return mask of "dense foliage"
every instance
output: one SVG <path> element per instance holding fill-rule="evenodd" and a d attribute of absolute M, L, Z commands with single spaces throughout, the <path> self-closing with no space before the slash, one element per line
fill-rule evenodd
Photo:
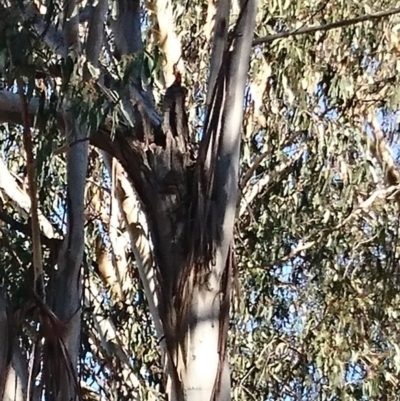
<path fill-rule="evenodd" d="M 334 29 L 268 40 L 254 46 L 245 105 L 241 172 L 242 195 L 236 229 L 237 285 L 235 290 L 229 340 L 234 400 L 397 400 L 400 380 L 399 275 L 399 223 L 400 177 L 395 160 L 397 151 L 400 65 L 398 61 L 400 17 L 394 15 Z M 129 268 L 129 284 L 122 297 L 101 274 L 102 263 L 114 263 L 110 242 L 110 179 L 97 149 L 92 148 L 87 186 L 87 215 L 85 259 L 85 304 L 80 375 L 87 388 L 84 397 L 91 400 L 90 392 L 100 392 L 107 399 L 129 399 L 135 393 L 139 399 L 158 399 L 162 390 L 162 374 L 153 327 L 123 223 L 119 236 Z M 35 327 L 26 323 L 33 320 L 28 313 L 32 282 L 30 237 L 27 217 L 5 196 L 1 196 L 0 278 L 9 296 L 25 352 L 29 355 L 33 348 Z M 0 72 L 3 86 L 12 90 L 16 78 L 23 76 L 30 97 L 51 103 L 64 93 L 51 93 L 52 81 L 50 70 L 57 62 L 28 24 L 15 30 L 0 16 Z M 44 242 L 47 274 L 51 274 L 59 234 L 64 231 L 65 184 L 64 180 L 65 160 L 63 153 L 52 153 L 62 142 L 62 134 L 57 130 L 56 117 L 51 108 L 40 112 L 37 119 L 44 119 L 34 138 L 40 209 L 55 227 L 55 238 Z M 185 69 L 183 82 L 188 91 L 187 105 L 193 137 L 198 134 L 203 123 L 209 54 L 206 2 L 174 3 L 176 29 L 181 37 Z M 256 38 L 307 26 L 322 25 L 388 9 L 397 5 L 394 1 L 298 1 L 259 1 Z M 5 124 L 0 127 L 0 156 L 24 191 L 26 187 L 26 162 L 20 125 Z M 158 78 L 162 56 L 151 36 L 152 20 L 144 9 L 146 53 L 139 56 L 129 68 L 139 68 L 144 79 Z M 77 111 L 93 125 L 100 124 L 104 112 L 91 97 L 90 87 L 85 87 L 81 94 L 88 107 Z M 105 340 L 99 337 L 99 326 L 107 324 L 115 327 L 116 335 Z M 32 76 L 33 65 L 42 69 L 43 77 Z M 47 7 L 58 7 L 51 0 Z"/>

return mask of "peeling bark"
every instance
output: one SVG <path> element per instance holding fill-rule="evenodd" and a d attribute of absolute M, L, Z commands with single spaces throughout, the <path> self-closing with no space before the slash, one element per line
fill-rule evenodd
<path fill-rule="evenodd" d="M 177 123 L 168 127 L 168 122 L 173 121 L 168 113 L 175 112 L 172 107 L 168 108 L 173 102 L 168 103 L 163 127 L 166 143 L 156 143 L 147 149 L 140 138 L 146 138 L 146 129 L 155 132 L 158 128 L 151 125 L 143 114 L 139 114 L 142 124 L 137 132 L 137 139 L 118 133 L 110 150 L 122 163 L 134 185 L 146 210 L 153 239 L 159 281 L 162 289 L 159 294 L 161 300 L 160 313 L 169 351 L 176 369 L 176 376 L 170 377 L 170 399 L 204 400 L 212 398 L 226 400 L 230 399 L 229 371 L 224 351 L 227 326 L 227 295 L 229 291 L 229 274 L 226 270 L 228 254 L 232 239 L 237 197 L 242 102 L 246 80 L 256 8 L 254 2 L 246 2 L 248 9 L 243 12 L 229 56 L 229 64 L 222 58 L 228 84 L 220 90 L 227 88 L 222 109 L 216 104 L 211 111 L 222 113 L 220 126 L 213 126 L 219 133 L 218 148 L 214 149 L 215 183 L 211 188 L 215 203 L 212 207 L 217 213 L 215 234 L 208 233 L 215 242 L 215 265 L 211 267 L 211 272 L 201 281 L 193 281 L 192 294 L 180 295 L 180 281 L 184 277 L 190 281 L 194 279 L 195 272 L 181 276 L 188 259 L 187 226 L 190 216 L 193 177 L 193 161 L 188 157 L 184 134 Z M 189 311 L 180 310 L 185 302 L 190 306 L 183 307 Z M 202 168 L 209 169 L 209 163 Z M 222 279 L 226 274 L 226 282 Z"/>
<path fill-rule="evenodd" d="M 115 267 L 113 263 L 112 258 L 102 239 L 99 234 L 96 239 L 96 260 L 98 267 L 98 271 L 99 275 L 102 279 L 110 288 L 114 296 L 120 301 L 124 301 L 124 295 L 122 289 L 122 283 L 117 276 Z"/>
<path fill-rule="evenodd" d="M 175 31 L 175 25 L 173 15 L 172 2 L 169 0 L 148 0 L 147 3 L 148 8 L 151 13 L 150 17 L 152 20 L 155 28 L 153 32 L 155 40 L 163 51 L 166 58 L 166 63 L 163 68 L 165 85 L 167 87 L 171 86 L 174 83 L 175 79 L 174 67 L 176 67 L 181 74 L 184 70 L 182 55 L 181 43 Z"/>
<path fill-rule="evenodd" d="M 118 235 L 118 231 L 120 216 L 120 207 L 117 194 L 118 190 L 119 178 L 117 178 L 117 162 L 115 159 L 112 164 L 111 173 L 112 180 L 110 213 L 109 236 L 114 257 L 113 262 L 116 272 L 117 281 L 118 281 L 124 298 L 128 292 L 132 285 L 128 270 L 128 263 L 126 258 L 125 247 L 126 241 L 122 237 Z"/>
<path fill-rule="evenodd" d="M 250 55 L 252 36 L 254 30 L 256 10 L 256 1 L 242 1 L 242 7 L 235 30 L 231 49 L 225 48 L 223 55 L 218 53 L 218 47 L 214 47 L 215 66 L 219 67 L 218 77 L 213 84 L 211 74 L 209 90 L 213 91 L 209 111 L 210 132 L 206 134 L 210 143 L 203 142 L 204 152 L 200 159 L 205 169 L 210 168 L 204 182 L 205 186 L 211 189 L 212 198 L 206 192 L 204 198 L 205 206 L 199 204 L 202 212 L 199 218 L 211 219 L 211 225 L 207 227 L 213 231 L 204 238 L 206 247 L 214 246 L 215 258 L 209 267 L 210 271 L 204 282 L 195 283 L 190 316 L 191 320 L 187 341 L 190 346 L 187 358 L 187 367 L 188 377 L 185 386 L 185 393 L 190 400 L 197 401 L 207 399 L 230 400 L 230 384 L 225 350 L 228 324 L 229 299 L 232 262 L 227 258 L 233 239 L 233 231 L 238 195 L 238 174 L 240 151 L 241 127 L 243 112 L 243 100 Z M 201 385 L 197 378 L 204 370 L 208 365 L 207 376 L 202 378 Z M 217 44 L 221 39 L 216 31 Z M 227 7 L 227 3 L 222 3 L 221 8 Z M 225 9 L 216 11 L 221 15 Z M 217 122 L 212 122 L 214 113 Z M 221 79 L 226 79 L 225 87 Z M 224 91 L 219 97 L 218 91 Z M 203 255 L 207 248 L 202 249 Z"/>

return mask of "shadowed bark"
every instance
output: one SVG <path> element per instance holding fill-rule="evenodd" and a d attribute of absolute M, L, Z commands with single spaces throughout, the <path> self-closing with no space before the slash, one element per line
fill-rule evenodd
<path fill-rule="evenodd" d="M 4 392 L 6 383 L 7 371 L 8 366 L 10 361 L 10 330 L 7 312 L 7 308 L 6 301 L 2 288 L 0 288 L 0 399 L 2 399 Z"/>

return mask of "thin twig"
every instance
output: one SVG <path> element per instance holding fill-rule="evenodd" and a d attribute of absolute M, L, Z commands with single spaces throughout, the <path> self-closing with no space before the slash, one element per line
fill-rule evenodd
<path fill-rule="evenodd" d="M 40 232 L 38 208 L 37 192 L 35 176 L 35 163 L 33 155 L 33 147 L 31 133 L 31 125 L 29 119 L 29 114 L 27 100 L 24 91 L 23 83 L 21 79 L 18 79 L 18 91 L 20 96 L 23 125 L 23 135 L 24 145 L 27 157 L 27 170 L 29 195 L 31 200 L 31 212 L 32 218 L 31 222 L 32 232 L 33 256 L 34 280 L 34 290 L 40 297 L 44 297 L 43 268 Z"/>
<path fill-rule="evenodd" d="M 257 168 L 259 167 L 263 160 L 273 152 L 272 150 L 268 150 L 259 155 L 254 161 L 252 165 L 249 168 L 241 181 L 240 186 L 240 187 L 243 191 L 248 182 L 252 177 Z M 282 150 L 286 147 L 292 145 L 293 143 L 300 135 L 305 134 L 304 130 L 300 131 L 297 131 L 287 139 L 284 143 L 280 145 L 280 150 Z"/>
<path fill-rule="evenodd" d="M 364 15 L 348 19 L 321 25 L 308 27 L 303 27 L 262 37 L 253 40 L 252 45 L 254 46 L 262 44 L 270 43 L 278 39 L 292 37 L 304 34 L 311 34 L 320 31 L 326 31 L 338 28 L 349 26 L 355 24 L 379 19 L 400 13 L 400 8 L 392 8 L 392 9 Z"/>
<path fill-rule="evenodd" d="M 387 188 L 379 189 L 372 193 L 369 198 L 368 198 L 363 202 L 358 205 L 347 218 L 346 218 L 339 224 L 333 230 L 338 230 L 342 228 L 354 218 L 362 212 L 368 210 L 374 202 L 378 199 L 385 199 L 389 198 L 393 195 L 396 195 L 400 189 L 400 185 L 394 185 Z"/>
<path fill-rule="evenodd" d="M 269 150 L 264 152 L 257 157 L 254 162 L 249 168 L 242 180 L 240 186 L 242 190 L 244 189 L 246 185 L 262 162 L 265 158 L 271 154 L 272 154 L 272 150 Z"/>
<path fill-rule="evenodd" d="M 273 263 L 273 265 L 280 265 L 292 259 L 300 253 L 307 250 L 311 248 L 317 244 L 324 238 L 329 234 L 330 234 L 341 229 L 353 219 L 370 208 L 375 201 L 379 199 L 389 199 L 397 193 L 400 189 L 400 184 L 395 186 L 391 186 L 387 188 L 379 189 L 372 193 L 366 200 L 361 203 L 353 210 L 349 216 L 345 218 L 342 222 L 333 227 L 329 227 L 324 229 L 318 234 L 320 238 L 315 238 L 315 235 L 310 236 L 305 240 L 300 242 L 290 253 Z M 311 239 L 313 236 L 315 239 Z"/>

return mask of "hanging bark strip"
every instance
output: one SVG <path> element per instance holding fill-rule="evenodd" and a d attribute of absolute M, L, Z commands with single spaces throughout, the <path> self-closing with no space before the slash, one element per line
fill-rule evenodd
<path fill-rule="evenodd" d="M 225 46 L 217 48 L 223 52 L 218 74 L 215 80 L 210 83 L 212 94 L 205 123 L 204 134 L 200 147 L 199 154 L 196 164 L 192 213 L 194 217 L 189 232 L 194 233 L 190 246 L 189 266 L 193 264 L 207 265 L 215 259 L 215 242 L 221 234 L 216 231 L 217 224 L 215 210 L 215 193 L 221 189 L 215 183 L 218 159 L 223 143 L 223 136 L 231 134 L 224 131 L 224 127 L 227 110 L 227 94 L 230 85 L 236 85 L 231 79 L 232 72 L 235 67 L 232 62 L 232 55 L 237 56 L 241 47 L 239 43 L 246 27 L 244 19 L 249 0 L 245 0 L 234 28 L 227 38 Z"/>
<path fill-rule="evenodd" d="M 37 191 L 35 175 L 35 162 L 33 154 L 33 149 L 31 132 L 27 100 L 24 91 L 24 86 L 22 80 L 18 78 L 18 88 L 22 109 L 23 131 L 23 137 L 27 160 L 27 173 L 28 177 L 29 193 L 31 201 L 31 221 L 32 233 L 33 255 L 34 283 L 34 290 L 42 299 L 44 296 L 43 267 L 40 235 L 40 231 L 38 210 Z"/>

